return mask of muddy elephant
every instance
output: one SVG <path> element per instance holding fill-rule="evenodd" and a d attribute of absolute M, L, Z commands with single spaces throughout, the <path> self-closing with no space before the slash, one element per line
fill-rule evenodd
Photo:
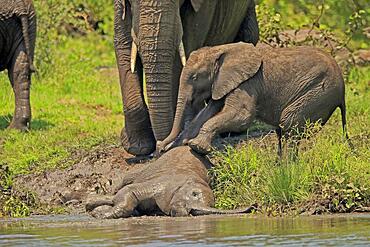
<path fill-rule="evenodd" d="M 31 117 L 30 96 L 31 73 L 35 71 L 33 63 L 33 59 L 35 46 L 36 32 L 36 14 L 31 0 L 1 0 L 0 11 L 0 71 L 7 69 L 9 78 L 15 95 L 15 110 L 13 118 L 9 127 L 21 130 L 29 130 Z"/>
<path fill-rule="evenodd" d="M 156 140 L 163 140 L 171 131 L 176 105 L 179 80 L 182 67 L 186 62 L 186 58 L 192 51 L 204 46 L 231 43 L 239 40 L 256 44 L 259 34 L 255 11 L 255 5 L 253 0 L 167 0 L 115 0 L 114 43 L 119 72 L 125 119 L 125 126 L 122 130 L 121 135 L 122 144 L 129 153 L 136 155 L 144 155 L 152 153 L 155 149 Z M 148 107 L 144 100 L 144 92 L 146 88 Z M 146 87 L 144 90 L 144 73 Z"/>
<path fill-rule="evenodd" d="M 281 139 L 283 135 L 288 137 L 304 129 L 306 121 L 315 122 L 320 121 L 323 126 L 338 106 L 341 110 L 343 130 L 345 131 L 346 119 L 345 96 L 345 86 L 340 68 L 332 57 L 321 50 L 312 47 L 274 48 L 260 44 L 256 46 L 241 42 L 232 44 L 203 48 L 191 54 L 181 76 L 179 94 L 174 124 L 170 135 L 162 142 L 158 142 L 158 150 L 162 150 L 177 138 L 186 123 L 192 120 L 176 141 L 174 146 L 187 143 L 195 150 L 200 153 L 208 153 L 211 149 L 211 142 L 216 134 L 226 132 L 238 132 L 245 131 L 255 118 L 275 127 L 279 138 L 279 154 L 281 154 Z M 209 102 L 205 107 L 204 102 Z"/>
<path fill-rule="evenodd" d="M 91 198 L 86 205 L 86 210 L 95 217 L 100 218 L 123 218 L 135 215 L 157 215 L 180 216 L 196 215 L 250 213 L 254 206 L 241 210 L 221 210 L 213 208 L 214 204 L 214 199 L 212 191 L 208 184 L 207 168 L 210 168 L 210 163 L 203 157 L 195 153 L 188 147 L 179 147 L 168 152 L 157 160 L 143 167 L 128 173 L 123 179 L 121 183 L 116 190 L 118 192 L 113 196 L 104 196 L 96 198 Z"/>

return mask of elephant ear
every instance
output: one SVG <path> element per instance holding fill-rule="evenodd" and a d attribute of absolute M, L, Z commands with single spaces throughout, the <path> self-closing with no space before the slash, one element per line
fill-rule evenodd
<path fill-rule="evenodd" d="M 196 13 L 197 12 L 200 10 L 202 3 L 203 5 L 204 0 L 191 0 L 191 3 Z"/>
<path fill-rule="evenodd" d="M 212 86 L 212 99 L 217 100 L 221 99 L 230 92 L 238 87 L 242 83 L 255 75 L 259 69 L 262 63 L 261 55 L 257 48 L 251 44 L 247 43 L 238 43 L 236 44 L 225 45 L 229 48 L 222 49 L 215 62 L 215 76 L 214 82 Z"/>

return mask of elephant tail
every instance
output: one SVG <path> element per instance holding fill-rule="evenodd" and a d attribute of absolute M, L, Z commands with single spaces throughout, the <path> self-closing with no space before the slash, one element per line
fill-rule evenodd
<path fill-rule="evenodd" d="M 33 61 L 33 60 L 31 56 L 31 48 L 29 32 L 29 20 L 27 15 L 23 15 L 19 18 L 21 19 L 22 27 L 22 32 L 25 46 L 27 55 L 30 65 L 30 70 L 32 73 L 37 71 L 36 70 L 34 66 Z"/>
<path fill-rule="evenodd" d="M 343 135 L 348 143 L 351 149 L 354 150 L 354 146 L 351 141 L 349 137 L 347 129 L 346 114 L 346 107 L 345 100 L 343 100 L 343 101 L 339 107 L 341 111 L 342 126 L 343 134 Z"/>
<path fill-rule="evenodd" d="M 345 101 L 343 101 L 343 103 L 339 106 L 341 111 L 342 124 L 343 134 L 347 140 L 348 139 L 349 139 L 347 131 L 347 129 L 346 124 L 347 126 L 346 119 L 346 108 Z"/>

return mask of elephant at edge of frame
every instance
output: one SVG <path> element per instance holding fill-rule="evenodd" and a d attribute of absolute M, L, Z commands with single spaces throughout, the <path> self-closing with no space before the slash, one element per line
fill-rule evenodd
<path fill-rule="evenodd" d="M 262 44 L 255 46 L 243 42 L 232 44 L 202 48 L 192 53 L 181 75 L 178 101 L 174 123 L 171 133 L 164 141 L 157 144 L 157 152 L 164 151 L 178 145 L 187 144 L 199 153 L 205 154 L 210 152 L 212 139 L 218 134 L 226 132 L 241 132 L 246 130 L 255 118 L 275 127 L 279 138 L 279 147 L 278 152 L 281 157 L 281 137 L 285 136 L 290 138 L 294 137 L 306 127 L 306 121 L 315 122 L 320 121 L 323 126 L 338 106 L 341 110 L 343 131 L 347 139 L 346 124 L 345 87 L 341 71 L 338 65 L 330 55 L 319 49 L 311 47 L 275 48 Z M 204 101 L 208 103 L 205 107 Z"/>
<path fill-rule="evenodd" d="M 9 127 L 25 131 L 30 129 L 31 114 L 30 97 L 31 74 L 36 71 L 33 62 L 37 29 L 36 18 L 36 14 L 32 0 L 2 0 L 0 8 L 0 71 L 7 69 L 9 78 L 15 95 L 15 109 L 13 117 Z"/>
<path fill-rule="evenodd" d="M 163 140 L 171 130 L 176 107 L 179 79 L 183 65 L 185 65 L 187 56 L 193 51 L 205 46 L 225 44 L 240 41 L 256 44 L 259 38 L 259 31 L 256 17 L 254 0 L 165 0 L 115 0 L 114 43 L 119 74 L 125 121 L 124 127 L 121 132 L 121 142 L 126 151 L 134 155 L 138 156 L 151 154 L 155 149 L 157 140 Z M 144 74 L 148 105 L 144 102 Z"/>

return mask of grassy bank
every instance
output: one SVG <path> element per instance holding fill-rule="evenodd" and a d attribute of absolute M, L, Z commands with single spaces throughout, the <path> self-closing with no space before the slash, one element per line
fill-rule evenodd
<path fill-rule="evenodd" d="M 31 212 L 36 200 L 32 193 L 20 196 L 11 190 L 13 177 L 20 174 L 41 172 L 48 169 L 66 167 L 72 164 L 75 153 L 106 143 L 116 143 L 123 121 L 121 99 L 113 47 L 113 34 L 112 27 L 113 7 L 110 0 L 88 1 L 75 0 L 71 1 L 63 0 L 58 2 L 47 0 L 35 1 L 39 16 L 38 42 L 36 52 L 36 65 L 40 74 L 33 77 L 31 96 L 32 114 L 32 131 L 28 133 L 20 133 L 6 128 L 10 121 L 14 110 L 14 96 L 5 72 L 0 74 L 0 215 L 25 216 Z M 369 204 L 370 172 L 370 134 L 369 130 L 370 118 L 370 92 L 369 88 L 370 71 L 368 67 L 355 67 L 351 65 L 349 70 L 346 95 L 348 111 L 348 127 L 355 151 L 350 150 L 342 137 L 341 132 L 339 112 L 335 113 L 323 130 L 302 143 L 298 160 L 285 160 L 280 164 L 276 163 L 276 148 L 268 139 L 255 139 L 235 148 L 213 154 L 216 166 L 211 172 L 213 176 L 213 186 L 219 207 L 230 208 L 257 203 L 267 212 L 298 208 L 306 210 L 316 209 L 324 211 L 342 212 Z M 326 1 L 325 12 L 322 16 L 319 7 L 312 2 L 298 1 L 287 0 L 283 1 L 265 0 L 259 1 L 259 17 L 262 39 L 266 41 L 282 30 L 301 27 L 312 28 L 314 19 L 321 23 L 319 29 L 331 37 L 338 36 L 341 41 L 350 36 L 349 49 L 354 50 L 359 48 L 368 49 L 370 44 L 361 31 L 366 21 L 362 16 L 352 17 L 358 10 L 351 2 L 348 7 L 336 6 L 337 1 Z M 100 23 L 96 28 L 91 18 Z M 367 1 L 359 1 L 360 5 L 364 5 Z"/>
<path fill-rule="evenodd" d="M 0 108 L 0 161 L 3 165 L 7 165 L 16 174 L 26 172 L 30 170 L 40 170 L 63 166 L 60 162 L 68 157 L 71 151 L 82 148 L 89 148 L 117 135 L 122 124 L 121 99 L 117 76 L 111 40 L 107 40 L 95 35 L 75 39 L 69 39 L 60 46 L 54 60 L 54 67 L 51 72 L 42 78 L 34 77 L 31 94 L 31 98 L 33 118 L 31 123 L 32 131 L 28 133 L 21 133 L 5 128 L 9 123 L 14 107 L 14 95 L 5 73 L 2 73 L 0 81 L 0 104 L 4 107 Z"/>

